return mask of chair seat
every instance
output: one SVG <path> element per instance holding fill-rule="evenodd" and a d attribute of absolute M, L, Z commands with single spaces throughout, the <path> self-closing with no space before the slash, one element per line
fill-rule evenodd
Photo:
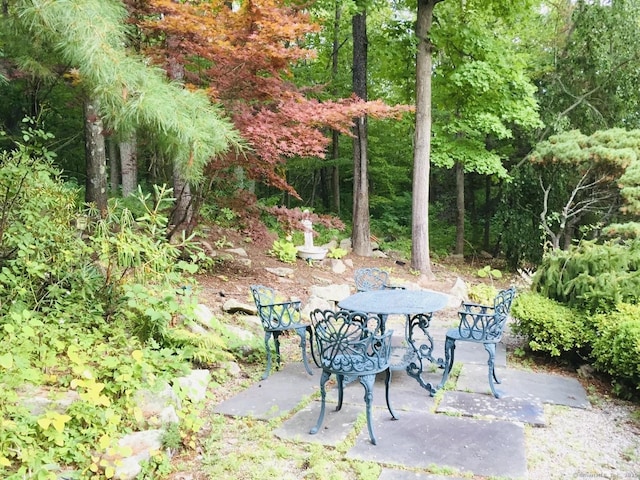
<path fill-rule="evenodd" d="M 265 331 L 269 331 L 273 332 L 290 330 L 294 330 L 302 328 L 307 329 L 305 328 L 309 328 L 309 325 L 304 324 L 300 323 L 290 323 L 289 325 L 283 326 L 274 325 L 274 326 L 268 328 L 264 327 Z"/>
<path fill-rule="evenodd" d="M 498 343 L 502 338 L 474 338 L 469 330 L 463 330 L 461 334 L 461 330 L 457 328 L 453 328 L 446 331 L 446 337 L 454 340 L 458 340 L 471 342 L 478 343 Z"/>
<path fill-rule="evenodd" d="M 374 357 L 364 357 L 361 355 L 345 355 L 341 354 L 330 358 L 321 358 L 321 368 L 336 374 L 342 374 L 346 375 L 350 374 L 359 376 L 362 375 L 374 375 L 383 371 L 389 366 L 388 361 L 386 364 L 380 365 L 376 362 Z"/>

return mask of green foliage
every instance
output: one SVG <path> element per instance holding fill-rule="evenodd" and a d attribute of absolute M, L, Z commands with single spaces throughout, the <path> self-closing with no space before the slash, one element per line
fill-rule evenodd
<path fill-rule="evenodd" d="M 238 215 L 234 211 L 227 207 L 219 207 L 218 205 L 211 203 L 206 203 L 200 208 L 199 213 L 203 220 L 227 228 L 236 225 L 238 219 Z"/>
<path fill-rule="evenodd" d="M 316 234 L 314 237 L 314 245 L 323 245 L 339 238 L 344 238 L 345 235 L 351 235 L 342 228 L 328 227 L 321 224 L 314 224 L 313 229 Z M 294 238 L 293 236 L 294 243 L 300 242 L 304 243 L 304 234 L 301 232 L 294 232 Z"/>
<path fill-rule="evenodd" d="M 0 295 L 5 301 L 0 300 L 0 325 L 8 312 L 20 313 L 25 309 L 41 312 L 60 322 L 74 322 L 85 315 L 89 317 L 101 314 L 100 303 L 87 303 L 86 298 L 98 290 L 100 285 L 99 276 L 91 264 L 91 251 L 82 241 L 74 227 L 77 210 L 74 204 L 76 192 L 60 181 L 58 171 L 52 167 L 48 150 L 39 141 L 47 136 L 32 136 L 25 133 L 26 142 L 17 146 L 14 151 L 0 153 L 0 188 L 2 195 L 0 202 Z"/>
<path fill-rule="evenodd" d="M 232 349 L 232 344 L 225 338 L 230 336 L 227 331 L 222 331 L 220 325 L 213 329 L 213 332 L 207 335 L 199 333 L 194 333 L 184 328 L 173 328 L 167 331 L 163 339 L 164 343 L 181 352 L 181 356 L 185 359 L 198 366 L 207 367 L 218 365 L 222 362 L 232 360 L 233 356 L 230 352 Z M 222 371 L 213 370 L 218 374 L 225 375 Z M 225 378 L 216 378 L 217 381 L 221 381 Z"/>
<path fill-rule="evenodd" d="M 543 254 L 543 236 L 540 226 L 540 213 L 542 209 L 542 194 L 534 167 L 529 162 L 512 171 L 512 180 L 503 186 L 503 194 L 496 212 L 495 221 L 499 226 L 501 245 L 506 259 L 509 266 L 514 269 L 525 264 L 537 264 L 541 261 Z"/>
<path fill-rule="evenodd" d="M 96 452 L 103 452 L 125 431 L 137 425 L 139 412 L 136 406 L 129 402 L 136 389 L 150 388 L 154 381 L 165 379 L 170 375 L 185 371 L 185 363 L 173 352 L 143 347 L 118 325 L 88 330 L 78 323 L 64 324 L 48 321 L 41 315 L 25 310 L 22 315 L 13 314 L 3 326 L 3 333 L 0 337 L 0 349 L 8 353 L 0 357 L 0 416 L 0 477 L 5 478 L 47 478 L 46 473 L 52 464 L 71 465 L 88 468 Z M 37 391 L 41 395 L 48 392 L 50 398 L 56 398 L 69 389 L 77 391 L 78 399 L 62 412 L 52 407 L 41 413 L 31 408 L 26 400 Z"/>
<path fill-rule="evenodd" d="M 274 257 L 285 263 L 295 263 L 297 256 L 297 250 L 295 246 L 291 240 L 291 237 L 288 237 L 284 239 L 279 239 L 274 241 L 271 248 L 268 253 L 269 255 Z"/>
<path fill-rule="evenodd" d="M 605 372 L 613 377 L 616 392 L 622 396 L 638 396 L 640 392 L 640 304 L 618 304 L 616 309 L 604 314 L 595 315 L 592 320 L 595 330 L 592 347 L 592 356 L 596 369 Z"/>
<path fill-rule="evenodd" d="M 490 265 L 486 265 L 486 266 L 478 270 L 476 273 L 480 278 L 490 278 L 491 280 L 495 279 L 499 279 L 502 278 L 502 273 L 500 270 L 492 268 Z"/>
<path fill-rule="evenodd" d="M 430 248 L 435 257 L 447 257 L 452 251 L 455 244 L 456 233 L 455 222 L 449 217 L 450 213 L 445 202 L 435 202 L 429 210 L 429 242 Z"/>
<path fill-rule="evenodd" d="M 96 253 L 98 265 L 103 274 L 104 287 L 97 295 L 104 303 L 104 309 L 109 320 L 116 310 L 131 322 L 133 331 L 144 341 L 152 338 L 160 342 L 164 331 L 178 311 L 184 308 L 185 304 L 177 292 L 186 293 L 184 287 L 188 284 L 183 273 L 196 273 L 197 265 L 180 259 L 183 250 L 190 246 L 190 238 L 183 238 L 178 242 L 171 243 L 166 240 L 168 221 L 166 213 L 171 204 L 171 189 L 155 186 L 154 199 L 140 190 L 136 196 L 141 214 L 135 219 L 129 209 L 120 207 L 117 201 L 111 203 L 106 219 L 98 219 L 89 229 L 90 234 L 88 243 Z"/>
<path fill-rule="evenodd" d="M 547 353 L 553 356 L 559 356 L 566 352 L 574 352 L 584 346 L 586 336 L 584 315 L 580 312 L 560 303 L 533 292 L 525 292 L 520 294 L 515 298 L 511 311 L 512 317 L 516 320 L 512 327 L 513 332 L 526 337 L 531 350 Z"/>
<path fill-rule="evenodd" d="M 534 288 L 540 292 L 523 294 L 517 297 L 512 308 L 512 316 L 518 320 L 513 326 L 514 333 L 526 336 L 530 349 L 558 356 L 567 353 L 589 354 L 597 370 L 607 373 L 614 381 L 616 392 L 621 396 L 636 395 L 640 377 L 640 328 L 638 299 L 640 288 L 638 268 L 640 264 L 640 239 L 621 242 L 607 242 L 603 244 L 584 241 L 567 251 L 554 251 L 546 255 L 534 278 Z"/>
<path fill-rule="evenodd" d="M 465 2 L 442 3 L 440 13 L 446 21 L 438 22 L 438 27 L 432 30 L 433 40 L 438 47 L 438 74 L 433 78 L 434 112 L 434 125 L 433 164 L 450 168 L 456 163 L 462 164 L 465 171 L 506 178 L 507 171 L 503 164 L 504 152 L 499 149 L 500 141 L 512 138 L 516 127 L 531 131 L 541 126 L 535 94 L 536 89 L 528 73 L 529 54 L 514 38 L 520 38 L 525 5 L 515 4 L 502 15 L 496 15 L 491 7 L 485 6 L 481 8 Z"/>
<path fill-rule="evenodd" d="M 610 311 L 619 303 L 637 303 L 640 298 L 640 239 L 621 242 L 609 241 L 601 244 L 591 241 L 583 241 L 567 250 L 558 250 L 550 252 L 545 256 L 534 277 L 533 288 L 544 296 L 573 307 L 590 311 Z"/>
<path fill-rule="evenodd" d="M 336 259 L 340 259 L 347 255 L 348 252 L 346 250 L 339 247 L 335 247 L 328 250 L 330 251 L 326 254 L 328 258 Z"/>
<path fill-rule="evenodd" d="M 483 283 L 479 283 L 471 286 L 468 291 L 469 298 L 472 302 L 477 303 L 482 305 L 493 306 L 495 297 L 498 293 L 498 289 L 494 285 L 490 284 Z"/>
<path fill-rule="evenodd" d="M 633 234 L 633 228 L 618 225 L 607 229 L 607 224 L 617 224 L 634 218 L 624 218 L 621 212 L 612 214 L 612 207 L 624 200 L 622 213 L 635 214 L 637 210 L 638 159 L 640 154 L 640 130 L 629 130 L 614 128 L 587 135 L 575 130 L 561 133 L 537 144 L 526 163 L 513 172 L 513 180 L 505 186 L 505 194 L 498 215 L 502 228 L 502 241 L 509 264 L 514 267 L 529 262 L 538 263 L 541 259 L 546 239 L 553 248 L 560 248 L 574 240 L 586 238 L 595 230 L 602 230 L 609 237 L 628 237 Z"/>
<path fill-rule="evenodd" d="M 611 224 L 607 226 L 602 229 L 602 235 L 604 238 L 615 239 L 627 239 L 640 238 L 640 223 L 636 222 L 628 222 L 624 223 L 619 223 Z"/>
<path fill-rule="evenodd" d="M 201 364 L 229 359 L 228 347 L 214 324 L 212 335 L 193 335 L 176 325 L 193 321 L 195 301 L 186 276 L 197 271 L 197 265 L 182 258 L 188 256 L 190 241 L 186 238 L 172 245 L 166 239 L 170 190 L 157 188 L 153 198 L 139 191 L 135 215 L 114 201 L 103 220 L 94 211 L 81 212 L 90 220 L 85 230 L 77 230 L 75 220 L 80 212 L 74 201 L 77 192 L 61 181 L 45 148 L 33 138 L 48 139 L 34 128 L 13 151 L 0 153 L 0 353 L 0 478 L 52 478 L 52 465 L 78 468 L 85 479 L 113 475 L 98 456 L 114 446 L 122 433 L 140 426 L 141 411 L 131 400 L 136 391 L 187 371 L 187 360 Z M 30 407 L 27 400 L 37 391 L 55 398 L 70 390 L 76 391 L 78 399 L 62 411 L 52 407 L 40 412 Z M 181 410 L 185 432 L 194 432 L 199 423 Z M 149 471 L 166 471 L 166 460 L 155 459 Z"/>
<path fill-rule="evenodd" d="M 393 197 L 389 198 L 372 197 L 370 201 L 371 223 L 371 231 L 380 238 L 382 242 L 391 244 L 393 249 L 402 250 L 394 243 L 411 237 L 411 196 L 405 192 Z M 434 230 L 430 228 L 430 233 Z M 412 249 L 409 247 L 408 252 Z"/>
<path fill-rule="evenodd" d="M 408 193 L 392 199 L 387 199 L 385 204 L 378 203 L 375 210 L 372 208 L 371 228 L 373 233 L 380 237 L 383 250 L 395 250 L 402 253 L 406 258 L 410 258 L 412 249 L 411 230 L 412 226 L 411 215 L 411 197 Z M 446 207 L 442 202 L 434 202 L 429 208 L 429 243 L 432 257 L 445 257 L 449 255 L 455 242 L 455 225 L 448 219 Z"/>
<path fill-rule="evenodd" d="M 543 104 L 544 119 L 550 130 L 572 129 L 576 128 L 587 133 L 600 129 L 617 126 L 636 128 L 638 124 L 637 112 L 640 98 L 633 84 L 639 64 L 637 26 L 635 19 L 640 15 L 638 2 L 592 2 L 583 1 L 570 4 L 573 8 L 552 8 L 550 14 L 555 16 L 560 13 L 560 18 L 550 21 L 548 16 L 544 17 L 548 28 L 556 28 L 560 23 L 564 24 L 563 35 L 550 34 L 546 50 L 552 58 L 553 66 L 540 77 L 541 89 L 546 93 L 540 97 Z M 606 72 L 617 72 L 613 76 Z"/>

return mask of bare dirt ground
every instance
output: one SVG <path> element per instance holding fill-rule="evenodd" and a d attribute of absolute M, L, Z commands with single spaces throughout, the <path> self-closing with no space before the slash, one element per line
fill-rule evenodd
<path fill-rule="evenodd" d="M 408 260 L 393 252 L 387 252 L 386 258 L 373 257 L 361 257 L 349 253 L 343 260 L 348 266 L 343 274 L 332 272 L 330 258 L 310 264 L 298 258 L 295 264 L 287 264 L 267 254 L 274 238 L 265 238 L 258 242 L 248 241 L 246 236 L 232 230 L 217 229 L 210 232 L 206 241 L 207 249 L 215 250 L 219 256 L 224 256 L 225 250 L 241 248 L 246 251 L 250 264 L 246 265 L 239 261 L 222 262 L 209 274 L 200 276 L 198 280 L 207 293 L 222 298 L 231 296 L 245 298 L 249 293 L 249 286 L 253 284 L 264 284 L 275 287 L 285 297 L 297 297 L 304 301 L 308 299 L 310 286 L 348 283 L 353 285 L 353 271 L 358 268 L 367 267 L 379 267 L 389 271 L 391 277 L 399 282 L 408 282 L 417 283 L 422 287 L 445 292 L 449 291 L 459 276 L 463 278 L 473 276 L 472 272 L 484 266 L 478 262 L 477 266 L 459 263 L 440 264 L 436 262 L 431 266 L 436 280 L 427 280 L 413 274 Z M 291 277 L 280 277 L 268 272 L 266 268 L 288 268 L 296 270 Z M 508 284 L 512 278 L 506 278 L 501 283 Z M 215 297 L 210 300 L 216 302 Z"/>
<path fill-rule="evenodd" d="M 637 404 L 618 400 L 611 394 L 609 380 L 597 376 L 579 377 L 574 366 L 555 363 L 531 356 L 523 360 L 511 354 L 519 340 L 511 338 L 508 347 L 510 362 L 528 368 L 558 372 L 578 378 L 590 396 L 592 408 L 584 410 L 553 406 L 544 407 L 549 422 L 545 428 L 527 428 L 527 443 L 529 479 L 626 478 L 640 478 L 640 411 Z M 353 285 L 353 272 L 356 268 L 377 266 L 388 270 L 394 281 L 415 283 L 422 287 L 444 292 L 449 292 L 459 277 L 470 285 L 483 281 L 475 272 L 487 264 L 489 260 L 480 260 L 474 263 L 450 262 L 433 262 L 434 281 L 414 275 L 407 260 L 391 253 L 387 258 L 361 257 L 349 254 L 342 260 L 348 265 L 344 273 L 334 273 L 329 260 L 309 264 L 301 260 L 292 265 L 286 264 L 267 254 L 274 238 L 266 238 L 258 242 L 247 242 L 246 237 L 232 230 L 213 230 L 204 242 L 205 248 L 223 256 L 226 249 L 244 249 L 247 255 L 244 261 L 233 260 L 219 263 L 213 271 L 197 278 L 202 290 L 200 301 L 216 312 L 226 300 L 233 298 L 246 303 L 250 302 L 249 286 L 253 284 L 268 284 L 285 296 L 307 300 L 311 286 L 348 283 Z M 212 398 L 213 404 L 231 396 L 259 374 L 262 366 L 242 366 L 244 373 L 216 390 Z M 208 478 L 199 468 L 199 459 L 202 455 L 176 457 L 174 463 L 178 472 L 170 476 L 174 480 L 198 480 Z M 525 289 L 518 276 L 506 276 L 495 285 L 501 287 L 514 283 Z M 282 277 L 269 273 L 267 268 L 291 268 L 293 275 Z M 301 478 L 306 474 L 288 471 L 282 478 Z M 285 358 L 292 352 L 282 351 Z"/>

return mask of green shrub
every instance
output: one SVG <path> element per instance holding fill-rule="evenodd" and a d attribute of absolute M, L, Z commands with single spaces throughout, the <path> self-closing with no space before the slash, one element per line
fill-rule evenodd
<path fill-rule="evenodd" d="M 612 376 L 617 394 L 623 395 L 640 393 L 640 305 L 620 304 L 615 311 L 604 314 L 595 315 L 592 320 L 595 328 L 595 336 L 593 340 L 592 356 L 596 369 Z"/>
<path fill-rule="evenodd" d="M 328 258 L 336 259 L 340 259 L 347 255 L 348 251 L 344 249 L 339 247 L 335 247 L 330 249 L 327 255 Z"/>
<path fill-rule="evenodd" d="M 56 478 L 51 466 L 75 469 L 87 478 L 98 469 L 91 456 L 113 446 L 122 433 L 137 427 L 141 418 L 138 406 L 132 403 L 133 392 L 188 370 L 187 361 L 206 363 L 228 359 L 228 349 L 219 336 L 191 335 L 174 324 L 192 320 L 195 297 L 190 295 L 188 275 L 198 267 L 185 259 L 191 241 L 186 238 L 171 245 L 167 240 L 167 213 L 171 205 L 170 190 L 156 188 L 154 197 L 140 193 L 127 201 L 136 204 L 136 216 L 129 209 L 111 202 L 105 219 L 92 212 L 82 212 L 91 221 L 80 230 L 74 222 L 80 212 L 75 202 L 78 191 L 62 181 L 46 149 L 37 145 L 20 145 L 12 152 L 0 152 L 0 280 L 0 462 L 0 478 Z M 73 389 L 80 398 L 63 413 L 52 410 L 35 414 L 24 406 L 18 389 L 44 389 L 54 395 Z M 185 422 L 183 430 L 193 430 L 196 424 Z M 25 142 L 36 134 L 26 132 Z"/>
<path fill-rule="evenodd" d="M 573 307 L 593 312 L 598 311 L 605 312 L 615 309 L 615 305 L 622 302 L 633 303 L 640 301 L 640 239 L 621 242 L 608 242 L 600 244 L 587 240 L 565 251 L 559 250 L 548 253 L 544 258 L 534 277 L 533 289 L 550 298 Z"/>
<path fill-rule="evenodd" d="M 552 356 L 559 356 L 565 352 L 572 352 L 584 346 L 586 337 L 584 321 L 581 313 L 555 301 L 533 292 L 526 292 L 520 294 L 516 297 L 512 306 L 511 315 L 516 320 L 512 327 L 513 332 L 527 338 L 529 348 L 534 351 L 546 352 Z"/>
<path fill-rule="evenodd" d="M 98 287 L 93 269 L 86 267 L 91 263 L 90 251 L 79 237 L 77 230 L 69 225 L 74 223 L 77 212 L 74 202 L 77 192 L 60 181 L 59 174 L 47 157 L 29 158 L 29 150 L 22 147 L 14 151 L 0 153 L 0 189 L 3 193 L 0 202 L 0 324 L 4 323 L 3 317 L 10 312 L 20 312 L 24 309 L 35 310 L 47 314 L 45 318 L 71 322 L 100 313 L 99 305 L 85 301 Z"/>

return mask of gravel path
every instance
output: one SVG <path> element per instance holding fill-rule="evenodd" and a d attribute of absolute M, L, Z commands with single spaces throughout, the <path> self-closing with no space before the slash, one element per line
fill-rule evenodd
<path fill-rule="evenodd" d="M 640 431 L 638 427 L 638 406 L 630 403 L 593 396 L 591 400 L 595 405 L 589 409 L 581 409 L 550 405 L 545 405 L 545 415 L 547 419 L 547 426 L 542 428 L 528 428 L 526 438 L 529 479 L 640 479 Z"/>

